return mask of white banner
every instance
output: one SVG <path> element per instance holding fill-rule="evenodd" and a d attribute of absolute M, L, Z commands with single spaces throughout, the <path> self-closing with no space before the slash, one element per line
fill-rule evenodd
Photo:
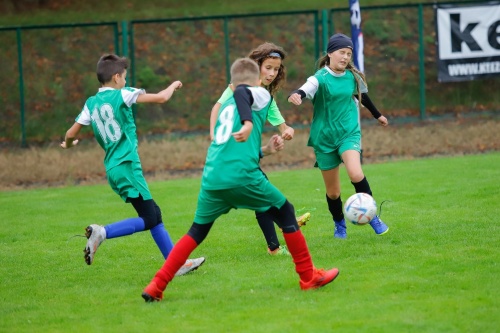
<path fill-rule="evenodd" d="M 500 1 L 465 6 L 439 5 L 436 8 L 437 39 L 438 51 L 438 78 L 439 82 L 465 81 L 500 75 Z"/>

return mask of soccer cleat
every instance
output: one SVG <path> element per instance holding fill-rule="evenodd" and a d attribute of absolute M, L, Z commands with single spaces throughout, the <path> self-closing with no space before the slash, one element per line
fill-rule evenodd
<path fill-rule="evenodd" d="M 371 225 L 377 235 L 382 235 L 388 232 L 389 231 L 389 227 L 376 215 L 369 224 Z"/>
<path fill-rule="evenodd" d="M 299 227 L 305 226 L 308 221 L 310 220 L 311 214 L 308 212 L 306 212 L 306 213 L 297 218 L 297 220 Z"/>
<path fill-rule="evenodd" d="M 175 276 L 179 276 L 184 275 L 197 269 L 205 262 L 205 258 L 203 257 L 199 257 L 201 258 L 191 259 L 187 259 L 184 265 L 176 272 Z"/>
<path fill-rule="evenodd" d="M 287 246 L 280 246 L 274 250 L 267 249 L 268 254 L 273 256 L 277 255 L 281 255 L 290 256 L 290 253 L 286 247 Z"/>
<path fill-rule="evenodd" d="M 339 271 L 336 267 L 327 271 L 323 269 L 318 269 L 314 268 L 313 276 L 311 280 L 307 282 L 300 280 L 300 288 L 303 290 L 307 290 L 316 289 L 322 287 L 331 282 L 339 275 Z"/>
<path fill-rule="evenodd" d="M 345 239 L 347 236 L 345 219 L 343 219 L 339 222 L 334 221 L 335 223 L 334 237 L 337 238 Z"/>
<path fill-rule="evenodd" d="M 103 226 L 101 226 L 96 224 L 92 224 L 85 228 L 85 235 L 88 240 L 86 246 L 84 250 L 84 254 L 85 262 L 90 266 L 93 262 L 94 258 L 97 249 L 100 245 L 106 238 L 106 232 Z"/>
<path fill-rule="evenodd" d="M 144 290 L 142 293 L 142 297 L 146 302 L 150 302 L 161 301 L 163 298 L 163 293 L 157 286 L 156 282 L 152 281 Z"/>

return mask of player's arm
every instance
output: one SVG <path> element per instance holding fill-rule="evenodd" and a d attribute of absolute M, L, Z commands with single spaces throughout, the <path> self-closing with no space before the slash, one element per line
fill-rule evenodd
<path fill-rule="evenodd" d="M 293 104 L 297 105 L 301 105 L 304 98 L 312 99 L 317 91 L 319 86 L 318 80 L 314 76 L 310 76 L 307 80 L 299 89 L 292 91 L 288 97 L 288 101 Z"/>
<path fill-rule="evenodd" d="M 211 111 L 210 120 L 210 140 L 212 141 L 214 138 L 214 130 L 218 115 L 221 105 L 221 103 L 216 102 Z"/>
<path fill-rule="evenodd" d="M 282 138 L 286 140 L 290 140 L 293 139 L 294 133 L 294 129 L 286 124 L 287 123 L 283 123 L 277 126 L 281 134 Z"/>
<path fill-rule="evenodd" d="M 75 138 L 79 133 L 83 126 L 84 125 L 77 123 L 79 122 L 75 122 L 73 125 L 66 133 L 64 141 L 60 145 L 63 149 L 67 149 L 72 147 L 78 144 L 79 140 Z"/>
<path fill-rule="evenodd" d="M 387 126 L 388 125 L 388 121 L 386 117 L 382 115 L 372 102 L 367 93 L 362 93 L 361 96 L 361 104 L 367 108 L 375 119 L 377 119 L 379 123 L 383 126 Z M 355 98 L 358 99 L 358 95 L 354 95 Z"/>
<path fill-rule="evenodd" d="M 284 140 L 281 136 L 274 134 L 270 139 L 267 144 L 261 147 L 259 156 L 262 158 L 262 157 L 273 154 L 283 149 L 284 147 Z"/>
<path fill-rule="evenodd" d="M 289 140 L 293 139 L 294 133 L 294 129 L 286 124 L 285 120 L 280 111 L 274 98 L 270 106 L 269 106 L 267 119 L 270 124 L 278 128 L 284 140 Z"/>
<path fill-rule="evenodd" d="M 253 128 L 252 115 L 252 111 L 251 107 L 254 103 L 254 99 L 252 94 L 247 85 L 239 85 L 234 91 L 234 97 L 235 101 L 242 125 L 243 125 L 239 131 L 232 134 L 237 142 L 246 142 Z"/>
<path fill-rule="evenodd" d="M 139 103 L 164 103 L 168 101 L 172 96 L 174 92 L 182 87 L 182 85 L 181 81 L 174 81 L 170 86 L 163 90 L 155 94 L 151 94 L 147 93 L 137 96 L 137 98 L 136 102 Z"/>

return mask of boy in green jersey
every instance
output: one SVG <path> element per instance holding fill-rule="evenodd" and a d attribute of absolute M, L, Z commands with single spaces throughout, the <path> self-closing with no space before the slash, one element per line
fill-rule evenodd
<path fill-rule="evenodd" d="M 314 113 L 308 143 L 314 150 L 316 157 L 317 165 L 321 171 L 326 189 L 326 201 L 335 223 L 334 238 L 347 238 L 347 233 L 340 194 L 340 180 L 339 171 L 340 163 L 344 163 L 349 177 L 357 193 L 361 192 L 373 195 L 370 186 L 362 170 L 360 158 L 361 144 L 361 133 L 358 109 L 356 99 L 369 109 L 374 118 L 383 126 L 388 126 L 388 121 L 375 107 L 368 96 L 368 92 L 364 75 L 351 64 L 353 44 L 350 38 L 340 33 L 332 36 L 329 41 L 326 55 L 320 59 L 319 64 L 320 69 L 312 76 L 308 78 L 306 83 L 290 94 L 288 101 L 296 105 L 302 104 L 302 99 L 307 98 L 312 100 Z M 377 235 L 382 235 L 388 232 L 389 227 L 376 215 L 370 223 Z"/>
<path fill-rule="evenodd" d="M 336 268 L 326 271 L 314 267 L 305 239 L 298 226 L 293 207 L 279 190 L 271 184 L 259 168 L 259 150 L 261 146 L 261 137 L 263 126 L 266 120 L 266 111 L 271 100 L 269 92 L 260 86 L 259 69 L 256 63 L 247 57 L 235 61 L 231 68 L 231 77 L 235 88 L 234 95 L 221 106 L 214 129 L 214 138 L 208 150 L 193 224 L 187 233 L 176 244 L 162 267 L 144 290 L 142 296 L 147 302 L 158 301 L 163 298 L 163 292 L 185 260 L 203 241 L 217 218 L 235 208 L 244 208 L 260 212 L 269 212 L 279 223 L 299 276 L 301 289 L 305 290 L 319 288 L 333 281 L 340 272 Z"/>
<path fill-rule="evenodd" d="M 151 196 L 148 186 L 144 177 L 138 151 L 138 143 L 134 118 L 132 112 L 132 104 L 137 103 L 164 103 L 168 101 L 176 90 L 182 87 L 182 83 L 178 81 L 173 82 L 170 86 L 156 94 L 150 94 L 141 89 L 126 87 L 127 60 L 112 54 L 101 56 L 97 64 L 97 77 L 101 85 L 97 94 L 88 98 L 81 112 L 78 116 L 73 126 L 66 132 L 65 139 L 60 146 L 65 149 L 70 148 L 78 144 L 77 135 L 84 126 L 91 125 L 96 139 L 105 152 L 104 164 L 108 181 L 113 190 L 127 203 L 131 203 L 137 212 L 138 216 L 104 226 L 96 224 L 89 225 L 85 230 L 88 239 L 84 252 L 85 263 L 92 265 L 98 247 L 104 240 L 128 235 L 141 231 L 150 230 L 152 236 L 164 257 L 167 258 L 174 245 L 163 223 L 160 209 Z M 205 261 L 204 257 L 185 261 L 176 274 L 181 275 L 198 268 Z"/>
<path fill-rule="evenodd" d="M 267 121 L 272 125 L 278 128 L 284 141 L 293 139 L 294 133 L 294 129 L 286 124 L 274 97 L 286 81 L 286 69 L 284 63 L 286 57 L 286 53 L 283 48 L 273 43 L 265 42 L 253 49 L 247 56 L 259 65 L 261 85 L 271 94 L 272 101 L 267 111 Z M 256 212 L 256 218 L 266 240 L 268 254 L 273 255 L 289 255 L 287 248 L 281 245 L 276 232 L 273 219 L 269 214 Z M 210 119 L 210 137 L 213 141 L 214 133 L 214 128 L 221 105 L 233 96 L 235 86 L 231 83 L 225 90 L 212 109 Z M 300 227 L 304 225 L 310 220 L 310 213 L 307 212 L 296 218 Z"/>

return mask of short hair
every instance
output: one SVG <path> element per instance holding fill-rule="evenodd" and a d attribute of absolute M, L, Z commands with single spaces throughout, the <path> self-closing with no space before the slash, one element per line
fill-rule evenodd
<path fill-rule="evenodd" d="M 128 63 L 126 57 L 120 57 L 114 54 L 105 54 L 98 60 L 96 72 L 98 81 L 102 84 L 110 82 L 115 74 L 123 74 L 128 67 Z"/>
<path fill-rule="evenodd" d="M 256 81 L 260 78 L 260 70 L 256 62 L 249 58 L 240 58 L 235 61 L 232 65 L 230 70 L 231 76 L 231 81 L 234 86 L 244 83 L 252 83 Z"/>

